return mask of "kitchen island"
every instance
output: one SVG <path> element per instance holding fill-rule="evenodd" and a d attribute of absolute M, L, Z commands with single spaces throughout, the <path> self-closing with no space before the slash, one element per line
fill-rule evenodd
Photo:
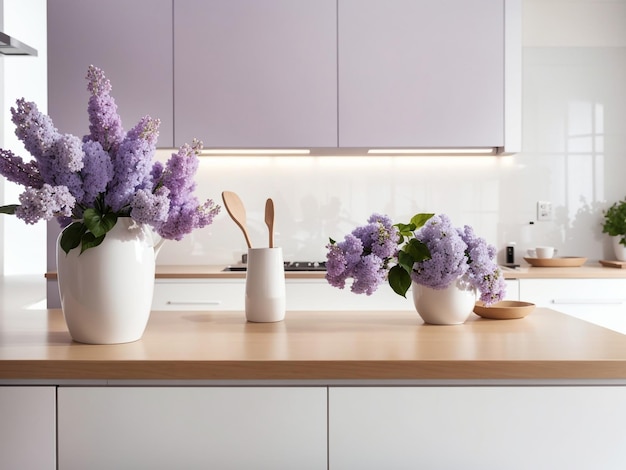
<path fill-rule="evenodd" d="M 72 343 L 59 309 L 7 307 L 0 315 L 0 409 L 4 418 L 0 429 L 11 429 L 9 440 L 0 440 L 3 459 L 21 464 L 31 448 L 48 449 L 48 464 L 6 467 L 11 468 L 320 468 L 343 469 L 394 468 L 621 469 L 626 458 L 626 336 L 548 309 L 538 308 L 522 320 L 486 320 L 473 315 L 464 325 L 440 326 L 424 325 L 414 311 L 290 311 L 282 323 L 248 324 L 242 311 L 153 311 L 143 339 L 133 343 L 106 346 Z"/>

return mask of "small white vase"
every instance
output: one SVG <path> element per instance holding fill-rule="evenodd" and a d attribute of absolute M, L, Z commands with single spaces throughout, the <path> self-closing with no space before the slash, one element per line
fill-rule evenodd
<path fill-rule="evenodd" d="M 445 289 L 435 289 L 412 282 L 412 291 L 414 304 L 419 316 L 423 319 L 425 323 L 437 325 L 452 325 L 464 323 L 471 314 L 474 308 L 476 300 L 476 289 L 463 277 L 458 279 Z"/>
<path fill-rule="evenodd" d="M 248 252 L 245 288 L 245 309 L 246 319 L 251 322 L 275 322 L 282 321 L 285 317 L 286 302 L 285 287 L 285 275 L 282 248 L 250 248 Z"/>
<path fill-rule="evenodd" d="M 66 254 L 59 245 L 61 234 L 57 242 L 57 262 L 59 293 L 64 317 L 71 336 L 77 342 L 93 344 L 112 344 L 132 342 L 141 338 L 146 327 L 150 314 L 154 287 L 155 259 L 163 239 L 155 246 L 149 229 L 127 217 L 120 217 L 100 245 L 80 253 L 80 246 Z"/>
<path fill-rule="evenodd" d="M 619 236 L 613 236 L 612 238 L 614 254 L 619 261 L 626 261 L 626 246 L 621 244 L 620 241 L 622 237 L 623 236 L 617 235 Z"/>

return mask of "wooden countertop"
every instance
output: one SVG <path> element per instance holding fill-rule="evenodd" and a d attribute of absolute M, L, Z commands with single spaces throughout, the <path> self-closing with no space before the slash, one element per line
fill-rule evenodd
<path fill-rule="evenodd" d="M 486 320 L 473 315 L 464 325 L 448 326 L 425 325 L 414 311 L 400 312 L 378 311 L 287 312 L 284 322 L 259 324 L 246 323 L 243 312 L 153 312 L 143 338 L 137 342 L 118 345 L 88 345 L 71 342 L 60 310 L 8 309 L 0 314 L 0 379 L 48 380 L 323 380 L 381 380 L 444 379 L 472 380 L 499 379 L 626 379 L 626 336 L 547 309 L 538 308 L 525 318 L 516 320 Z"/>
<path fill-rule="evenodd" d="M 580 267 L 550 268 L 525 266 L 515 269 L 503 268 L 503 274 L 506 279 L 520 279 L 581 278 L 626 278 L 626 269 L 621 269 L 602 266 L 596 262 L 588 262 Z M 157 265 L 155 278 L 160 279 L 245 279 L 245 272 L 224 272 L 224 265 Z M 325 272 L 294 271 L 285 273 L 286 279 L 325 279 Z M 56 279 L 56 272 L 49 272 L 44 276 L 49 279 Z"/>

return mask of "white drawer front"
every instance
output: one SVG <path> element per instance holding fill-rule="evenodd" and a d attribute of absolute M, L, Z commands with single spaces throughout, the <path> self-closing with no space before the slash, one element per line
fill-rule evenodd
<path fill-rule="evenodd" d="M 243 311 L 245 307 L 245 282 L 241 280 L 218 280 L 220 281 L 202 279 L 192 280 L 156 280 L 153 299 L 152 310 L 191 310 L 195 311 L 212 310 L 234 310 Z"/>
<path fill-rule="evenodd" d="M 555 305 L 594 305 L 613 304 L 617 305 L 626 303 L 626 279 L 520 279 L 520 300 L 529 301 L 541 306 L 556 308 Z"/>

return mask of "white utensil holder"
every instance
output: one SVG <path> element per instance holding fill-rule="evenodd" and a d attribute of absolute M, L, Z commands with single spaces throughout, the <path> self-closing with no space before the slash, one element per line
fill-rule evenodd
<path fill-rule="evenodd" d="M 282 247 L 276 248 L 249 248 L 248 252 L 245 291 L 245 309 L 246 319 L 251 322 L 276 322 L 284 320 L 285 314 L 285 276 Z"/>

